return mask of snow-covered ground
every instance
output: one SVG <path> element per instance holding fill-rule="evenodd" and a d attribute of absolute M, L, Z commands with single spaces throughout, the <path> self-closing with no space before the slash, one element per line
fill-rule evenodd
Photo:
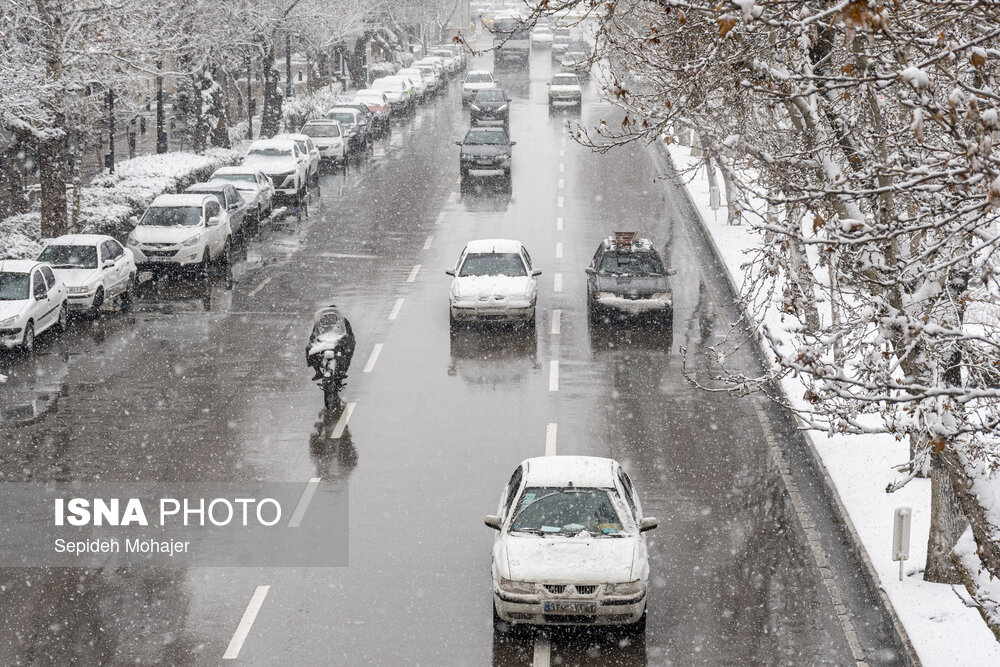
<path fill-rule="evenodd" d="M 964 587 L 925 583 L 922 575 L 930 524 L 930 479 L 917 479 L 893 494 L 885 493 L 886 486 L 897 478 L 891 467 L 909 460 L 908 442 L 898 442 L 888 435 L 838 436 L 830 438 L 812 431 L 811 440 L 829 474 L 885 590 L 923 664 L 933 667 L 939 665 L 1000 665 L 1000 646 L 976 609 L 965 604 L 969 597 Z M 701 167 L 686 185 L 706 228 L 736 287 L 742 287 L 745 277 L 742 266 L 747 260 L 746 252 L 760 243 L 760 237 L 746 226 L 728 225 L 724 191 L 720 210 L 712 211 L 706 170 Z M 910 558 L 906 563 L 904 581 L 899 581 L 898 563 L 890 559 L 894 510 L 903 506 L 912 508 Z M 674 143 L 667 149 L 679 171 L 698 162 L 690 156 L 690 148 Z M 786 378 L 781 385 L 784 391 L 793 402 L 803 396 L 804 388 L 795 378 Z M 769 307 L 764 320 L 773 334 L 784 331 L 780 313 L 775 307 Z M 971 558 L 966 547 L 962 559 Z"/>

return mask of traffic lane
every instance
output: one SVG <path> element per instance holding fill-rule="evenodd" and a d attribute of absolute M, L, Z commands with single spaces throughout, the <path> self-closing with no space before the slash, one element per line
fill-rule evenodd
<path fill-rule="evenodd" d="M 34 430 L 15 431 L 26 457 L 13 458 L 8 477 L 20 474 L 63 479 L 97 477 L 120 479 L 147 478 L 306 479 L 314 474 L 328 480 L 342 475 L 353 467 L 348 447 L 328 448 L 321 443 L 329 420 L 316 418 L 321 393 L 309 383 L 302 357 L 315 297 L 301 280 L 283 281 L 283 274 L 298 275 L 315 260 L 300 257 L 316 244 L 327 254 L 324 270 L 351 276 L 363 287 L 356 301 L 359 314 L 379 299 L 379 276 L 395 280 L 404 268 L 393 264 L 398 248 L 384 261 L 385 273 L 358 266 L 356 253 L 335 253 L 329 245 L 364 246 L 372 236 L 394 231 L 391 224 L 412 226 L 423 196 L 434 202 L 440 185 L 424 170 L 421 175 L 428 193 L 417 192 L 404 217 L 386 214 L 382 228 L 374 231 L 367 216 L 345 221 L 331 206 L 329 225 L 320 224 L 324 206 L 314 206 L 306 225 L 278 224 L 273 235 L 251 245 L 280 247 L 283 260 L 246 267 L 236 284 L 167 282 L 147 294 L 132 314 L 88 326 L 100 340 L 81 350 L 73 334 L 52 343 L 74 358 L 56 365 L 64 373 L 57 392 L 63 400 L 60 411 L 36 422 Z M 159 652 L 175 663 L 222 653 L 245 602 L 245 592 L 265 576 L 262 572 L 193 569 L 186 571 L 132 571 L 95 574 L 77 589 L 76 605 L 63 599 L 60 571 L 4 570 L 8 585 L 3 596 L 9 608 L 31 609 L 31 613 L 8 617 L 0 636 L 11 662 L 38 646 L 78 646 L 90 627 L 85 609 L 111 607 L 122 591 L 145 591 L 143 599 L 181 619 L 197 616 L 189 623 L 163 625 L 160 633 L 152 613 L 134 608 L 128 628 L 144 627 L 140 641 L 117 629 L 121 624 L 102 622 L 108 630 L 97 645 L 113 646 L 109 654 L 128 655 Z M 255 300 L 254 270 L 284 289 L 279 298 Z M 301 397 L 286 418 L 253 420 L 266 407 L 285 403 L 297 391 Z M 117 446 L 130 433 L 161 439 L 158 447 Z M 190 421 L 216 425 L 204 429 L 207 440 L 179 430 Z M 210 340 L 213 353 L 206 358 L 183 349 Z M 289 424 L 302 427 L 292 447 L 284 448 L 281 439 L 289 436 Z M 221 408 L 231 385 L 240 405 Z M 169 400 L 141 400 L 145 391 L 164 394 Z M 38 381 L 30 364 L 26 364 L 25 385 Z M 370 336 L 364 318 L 357 318 L 360 337 Z M 239 450 L 239 459 L 216 455 L 219 451 Z M 345 190 L 329 189 L 327 197 L 343 198 Z M 272 307 L 260 311 L 258 301 Z M 421 246 L 413 244 L 414 258 Z M 56 354 L 39 355 L 46 361 Z"/>

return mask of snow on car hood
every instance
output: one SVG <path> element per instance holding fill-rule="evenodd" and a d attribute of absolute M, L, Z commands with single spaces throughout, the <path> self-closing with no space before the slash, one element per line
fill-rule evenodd
<path fill-rule="evenodd" d="M 82 286 L 98 281 L 100 277 L 100 273 L 98 269 L 82 268 L 69 269 L 65 268 L 52 268 L 57 279 L 68 286 Z"/>
<path fill-rule="evenodd" d="M 510 579 L 538 583 L 625 583 L 633 580 L 632 568 L 635 549 L 635 537 L 570 537 L 508 534 L 505 546 Z"/>
<path fill-rule="evenodd" d="M 140 244 L 147 243 L 181 243 L 194 236 L 205 232 L 205 228 L 201 226 L 181 226 L 161 227 L 140 225 L 135 228 L 132 233 L 134 237 Z"/>
<path fill-rule="evenodd" d="M 496 296 L 513 297 L 522 297 L 529 293 L 534 286 L 534 281 L 532 277 L 526 276 L 513 277 L 509 276 L 469 276 L 465 277 L 456 277 L 452 283 L 452 292 L 456 297 L 473 298 Z"/>
<path fill-rule="evenodd" d="M 561 85 L 552 84 L 549 89 L 554 92 L 561 92 L 565 93 L 574 92 L 578 93 L 582 90 L 580 85 L 577 84 Z"/>
<path fill-rule="evenodd" d="M 1 321 L 10 317 L 20 315 L 22 311 L 29 301 L 24 300 L 4 301 L 0 301 L 0 321 Z"/>
<path fill-rule="evenodd" d="M 249 167 L 254 167 L 267 174 L 284 173 L 297 170 L 298 163 L 292 158 L 269 157 L 248 155 L 244 160 L 242 166 Z"/>

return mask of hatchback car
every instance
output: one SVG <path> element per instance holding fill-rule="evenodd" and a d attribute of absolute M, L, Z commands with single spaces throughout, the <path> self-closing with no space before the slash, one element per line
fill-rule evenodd
<path fill-rule="evenodd" d="M 460 178 L 464 180 L 473 176 L 502 176 L 510 179 L 512 166 L 512 148 L 517 142 L 510 141 L 506 132 L 502 128 L 480 127 L 473 127 L 467 133 L 464 139 L 455 143 L 460 146 Z"/>
<path fill-rule="evenodd" d="M 102 306 L 118 296 L 121 308 L 130 306 L 137 273 L 133 252 L 124 248 L 113 237 L 93 234 L 71 234 L 64 235 L 47 242 L 37 260 L 50 265 L 57 280 L 63 284 L 67 295 L 67 304 L 71 311 L 87 311 L 93 316 L 99 315 Z"/>
<path fill-rule="evenodd" d="M 54 327 L 61 332 L 68 327 L 68 308 L 65 290 L 61 282 L 55 276 L 51 267 L 46 264 L 29 260 L 0 260 L 0 343 L 6 349 L 18 347 L 27 352 L 33 352 L 36 335 Z"/>
<path fill-rule="evenodd" d="M 347 145 L 347 154 L 357 154 L 367 147 L 370 139 L 368 135 L 366 127 L 362 122 L 361 114 L 357 109 L 339 106 L 330 109 L 325 115 L 325 119 L 336 120 L 342 126 Z"/>
<path fill-rule="evenodd" d="M 250 220 L 255 230 L 259 228 L 259 224 L 270 217 L 273 209 L 273 201 L 275 190 L 274 186 L 269 177 L 262 172 L 255 169 L 237 166 L 220 167 L 213 173 L 209 181 L 221 181 L 232 183 L 246 203 Z"/>
<path fill-rule="evenodd" d="M 556 73 L 548 86 L 548 101 L 550 110 L 559 107 L 582 107 L 582 89 L 580 80 L 575 73 Z"/>
<path fill-rule="evenodd" d="M 503 634 L 517 625 L 603 626 L 629 626 L 637 632 L 644 632 L 649 568 L 645 532 L 658 526 L 655 517 L 644 517 L 639 499 L 625 470 L 613 459 L 584 456 L 549 456 L 527 459 L 517 467 L 500 496 L 497 514 L 485 516 L 485 524 L 497 531 L 492 550 L 494 629 Z"/>
<path fill-rule="evenodd" d="M 389 99 L 383 91 L 367 89 L 363 89 L 356 92 L 352 103 L 359 104 L 365 104 L 373 115 L 374 123 L 374 131 L 381 132 L 387 129 L 389 125 L 391 114 L 391 109 Z"/>
<path fill-rule="evenodd" d="M 468 242 L 454 269 L 446 270 L 447 274 L 453 277 L 450 289 L 450 322 L 453 327 L 460 323 L 471 322 L 522 322 L 533 328 L 535 321 L 537 294 L 537 276 L 541 275 L 541 271 L 532 267 L 531 258 L 521 242 L 515 240 L 488 239 Z"/>
<path fill-rule="evenodd" d="M 502 90 L 496 89 L 478 91 L 469 106 L 472 125 L 502 125 L 506 131 L 509 127 L 509 110 L 510 100 Z"/>
<path fill-rule="evenodd" d="M 672 272 L 666 270 L 659 254 L 648 238 L 637 238 L 635 232 L 620 232 L 604 240 L 597 250 L 591 264 L 586 270 L 588 277 L 587 289 L 588 311 L 592 322 L 600 322 L 630 315 L 648 314 L 658 318 L 666 327 L 672 323 L 672 295 L 668 277 Z"/>
<path fill-rule="evenodd" d="M 320 161 L 337 162 L 343 162 L 347 155 L 346 137 L 340 122 L 333 119 L 317 119 L 308 121 L 300 128 L 300 133 L 310 136 L 320 153 Z"/>

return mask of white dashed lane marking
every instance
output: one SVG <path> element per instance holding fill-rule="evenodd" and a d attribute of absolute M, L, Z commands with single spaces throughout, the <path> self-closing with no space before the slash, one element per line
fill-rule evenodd
<path fill-rule="evenodd" d="M 249 293 L 249 296 L 252 297 L 262 290 L 272 279 L 271 277 L 267 277 L 255 288 Z"/>
<path fill-rule="evenodd" d="M 426 239 L 424 244 L 423 247 L 424 250 L 430 249 L 431 245 L 433 241 L 433 235 L 429 235 Z"/>
<path fill-rule="evenodd" d="M 558 189 L 563 189 L 565 184 L 563 179 L 559 178 L 558 181 L 557 185 Z"/>
<path fill-rule="evenodd" d="M 557 431 L 558 425 L 555 423 L 549 423 L 546 428 L 545 451 L 545 456 L 555 456 L 557 451 Z"/>
<path fill-rule="evenodd" d="M 420 270 L 421 266 L 420 264 L 416 264 L 411 271 L 408 276 L 406 280 L 407 283 L 413 283 L 415 280 Z"/>
<path fill-rule="evenodd" d="M 396 319 L 403 304 L 405 298 L 401 297 L 397 298 L 388 316 L 388 320 L 392 321 Z"/>
<path fill-rule="evenodd" d="M 247 606 L 239 624 L 223 656 L 223 660 L 233 660 L 237 658 L 258 614 L 269 589 L 268 585 L 257 586 Z"/>
<path fill-rule="evenodd" d="M 561 309 L 554 309 L 552 312 L 551 335 L 559 335 L 561 330 Z"/>
<path fill-rule="evenodd" d="M 383 347 L 382 342 L 374 345 L 373 349 L 363 370 L 364 373 L 369 373 L 373 370 L 381 352 Z"/>
<path fill-rule="evenodd" d="M 558 391 L 559 385 L 559 361 L 557 360 L 550 361 L 549 384 L 549 391 Z"/>
<path fill-rule="evenodd" d="M 435 221 L 435 225 L 441 225 L 444 220 L 445 214 L 442 210 L 439 214 Z"/>
<path fill-rule="evenodd" d="M 288 523 L 288 528 L 295 528 L 299 527 L 319 483 L 321 478 L 311 478 L 307 484 L 291 517 Z"/>
<path fill-rule="evenodd" d="M 557 231 L 563 231 L 564 227 L 564 219 L 561 217 L 557 217 L 556 222 L 556 227 Z"/>
<path fill-rule="evenodd" d="M 555 255 L 557 259 L 563 257 L 563 243 L 559 242 L 556 245 Z"/>
<path fill-rule="evenodd" d="M 557 207 L 559 208 L 563 208 L 564 206 L 564 198 L 563 196 L 559 196 L 558 198 L 557 196 Z"/>
<path fill-rule="evenodd" d="M 554 276 L 553 291 L 558 293 L 562 291 L 563 285 L 563 273 L 555 273 Z"/>
<path fill-rule="evenodd" d="M 356 402 L 349 402 L 346 406 L 337 423 L 330 437 L 333 440 L 339 439 L 343 434 L 348 424 L 350 418 L 357 404 Z"/>

